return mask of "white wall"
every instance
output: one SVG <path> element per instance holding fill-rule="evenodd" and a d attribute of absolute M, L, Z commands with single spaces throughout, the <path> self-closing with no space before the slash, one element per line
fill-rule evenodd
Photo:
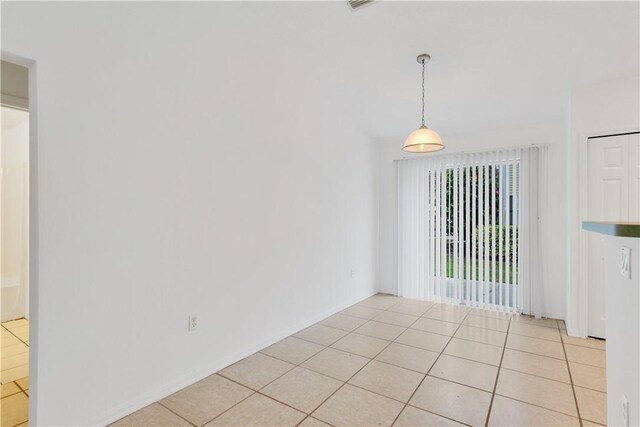
<path fill-rule="evenodd" d="M 569 122 L 569 131 L 567 149 L 569 162 L 566 171 L 569 201 L 569 228 L 567 248 L 569 283 L 567 290 L 567 330 L 570 335 L 587 336 L 587 302 L 585 292 L 581 292 L 580 279 L 581 266 L 579 264 L 580 234 L 585 232 L 581 230 L 580 201 L 579 195 L 580 185 L 580 146 L 586 144 L 586 137 L 633 131 L 640 131 L 640 75 L 576 88 L 571 94 Z"/>
<path fill-rule="evenodd" d="M 606 326 L 607 340 L 606 344 L 607 354 L 606 361 L 607 373 L 607 424 L 611 426 L 640 426 L 640 313 L 638 309 L 640 302 L 640 238 L 625 238 L 604 236 L 604 275 L 605 279 L 607 322 Z M 620 247 L 631 248 L 630 270 L 632 278 L 628 279 L 620 274 Z M 629 403 L 629 424 L 623 423 L 623 394 Z"/>
<path fill-rule="evenodd" d="M 535 144 L 549 146 L 549 183 L 562 183 L 565 178 L 566 157 L 565 144 L 566 131 L 563 122 L 547 122 L 523 126 L 448 135 L 442 134 L 447 153 L 511 147 L 519 147 Z M 379 218 L 380 224 L 378 288 L 384 292 L 395 293 L 397 286 L 396 268 L 397 258 L 397 228 L 396 181 L 394 160 L 410 156 L 401 150 L 403 139 L 390 143 L 380 144 L 380 188 L 380 203 Z M 566 251 L 561 239 L 554 238 L 550 241 L 547 256 L 547 274 L 542 291 L 542 307 L 544 316 L 564 319 L 566 302 Z M 549 236 L 563 236 L 566 232 L 567 204 L 564 186 L 558 185 L 549 195 Z"/>
<path fill-rule="evenodd" d="M 333 101 L 333 89 L 309 63 L 317 58 L 312 47 L 306 56 L 289 55 L 290 43 L 301 43 L 270 25 L 258 4 L 249 9 L 239 3 L 193 3 L 187 8 L 175 3 L 155 3 L 151 9 L 144 3 L 2 3 L 2 50 L 36 60 L 37 84 L 33 118 L 36 122 L 38 166 L 37 190 L 39 239 L 37 263 L 39 310 L 31 315 L 38 332 L 31 344 L 38 364 L 32 372 L 31 397 L 36 404 L 29 421 L 41 425 L 79 425 L 107 423 L 194 381 L 322 317 L 375 292 L 376 193 L 375 189 L 377 149 Z M 200 318 L 197 332 L 187 333 L 187 318 L 192 313 Z"/>
<path fill-rule="evenodd" d="M 29 112 L 14 109 L 2 106 L 1 111 L 2 121 L 0 155 L 1 172 L 0 209 L 0 232 L 1 250 L 0 268 L 1 296 L 0 315 L 2 322 L 28 316 L 28 208 L 29 190 L 28 186 L 29 162 Z"/>

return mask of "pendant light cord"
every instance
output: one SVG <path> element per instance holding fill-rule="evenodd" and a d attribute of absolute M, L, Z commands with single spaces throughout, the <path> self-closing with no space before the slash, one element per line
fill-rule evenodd
<path fill-rule="evenodd" d="M 426 61 L 422 60 L 422 126 L 425 126 L 425 75 L 425 62 Z"/>

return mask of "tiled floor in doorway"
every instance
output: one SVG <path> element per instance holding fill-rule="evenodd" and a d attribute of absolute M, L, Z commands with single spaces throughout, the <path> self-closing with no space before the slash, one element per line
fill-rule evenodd
<path fill-rule="evenodd" d="M 540 319 L 406 299 L 378 294 L 344 310 L 115 423 L 119 426 L 180 425 L 341 426 L 514 425 L 556 425 L 569 426 L 606 424 L 605 354 L 603 341 L 567 337 L 564 322 L 551 319 Z"/>
<path fill-rule="evenodd" d="M 21 426 L 27 426 L 28 416 L 29 370 L 28 360 L 29 356 L 29 322 L 25 318 L 2 323 L 0 341 L 1 348 L 0 371 L 1 394 L 0 407 L 1 427 Z"/>

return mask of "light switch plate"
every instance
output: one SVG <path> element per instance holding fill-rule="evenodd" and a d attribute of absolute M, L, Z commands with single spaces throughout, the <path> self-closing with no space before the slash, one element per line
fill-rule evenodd
<path fill-rule="evenodd" d="M 188 331 L 191 332 L 197 330 L 198 324 L 198 318 L 195 316 L 189 316 L 189 322 Z"/>
<path fill-rule="evenodd" d="M 623 277 L 630 279 L 631 277 L 630 273 L 631 249 L 624 246 L 620 248 L 620 272 Z"/>
<path fill-rule="evenodd" d="M 629 425 L 629 404 L 628 400 L 624 394 L 622 396 L 622 415 L 623 425 L 624 427 L 628 427 Z"/>

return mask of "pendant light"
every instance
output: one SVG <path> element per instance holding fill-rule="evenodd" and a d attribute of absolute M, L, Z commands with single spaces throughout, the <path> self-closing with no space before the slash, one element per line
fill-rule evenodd
<path fill-rule="evenodd" d="M 443 149 L 444 145 L 439 135 L 434 131 L 426 127 L 425 122 L 425 103 L 424 99 L 425 87 L 425 65 L 430 59 L 430 54 L 420 54 L 417 58 L 418 63 L 422 64 L 422 125 L 416 130 L 411 133 L 406 140 L 403 147 L 403 151 L 414 153 L 425 153 L 438 151 Z"/>

